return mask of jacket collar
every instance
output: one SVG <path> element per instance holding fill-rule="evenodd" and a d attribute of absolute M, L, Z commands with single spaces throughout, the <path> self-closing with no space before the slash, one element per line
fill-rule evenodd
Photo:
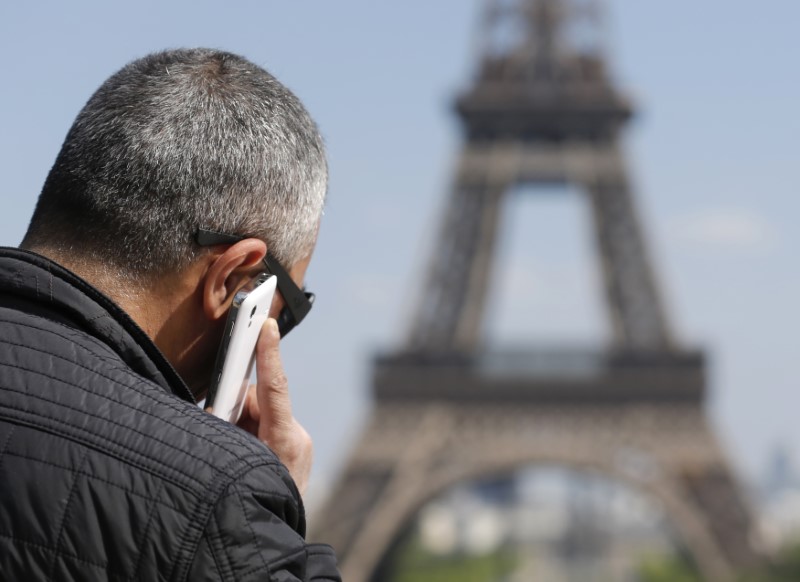
<path fill-rule="evenodd" d="M 3 299 L 28 305 L 28 310 L 40 315 L 83 330 L 107 344 L 134 371 L 184 400 L 196 402 L 188 387 L 150 338 L 119 306 L 78 276 L 45 257 L 26 250 L 0 247 L 0 306 L 4 303 Z"/>

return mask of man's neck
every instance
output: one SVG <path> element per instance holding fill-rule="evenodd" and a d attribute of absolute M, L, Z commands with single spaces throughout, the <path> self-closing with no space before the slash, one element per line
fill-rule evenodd
<path fill-rule="evenodd" d="M 208 358 L 207 327 L 202 317 L 201 301 L 198 294 L 197 273 L 191 268 L 182 273 L 176 273 L 168 279 L 158 278 L 141 282 L 117 275 L 113 267 L 80 257 L 72 257 L 48 248 L 32 247 L 27 249 L 50 259 L 76 274 L 108 297 L 127 313 L 131 318 L 150 338 L 196 394 L 202 391 L 210 376 L 204 373 L 198 363 L 203 357 Z"/>

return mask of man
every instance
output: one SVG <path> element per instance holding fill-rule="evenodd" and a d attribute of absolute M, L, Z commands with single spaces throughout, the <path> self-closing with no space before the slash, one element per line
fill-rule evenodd
<path fill-rule="evenodd" d="M 311 305 L 300 289 L 315 243 L 327 186 L 327 170 L 322 139 L 301 103 L 270 74 L 240 57 L 216 50 L 171 50 L 134 61 L 109 78 L 88 101 L 71 128 L 43 188 L 21 249 L 0 249 L 0 580 L 340 580 L 331 549 L 304 542 L 305 522 L 301 497 L 310 470 L 311 440 L 292 415 L 278 348 L 279 337 L 297 324 Z M 257 346 L 257 386 L 251 388 L 239 428 L 211 416 L 195 404 L 205 395 L 227 313 L 235 293 L 265 268 L 277 275 L 278 291 Z"/>

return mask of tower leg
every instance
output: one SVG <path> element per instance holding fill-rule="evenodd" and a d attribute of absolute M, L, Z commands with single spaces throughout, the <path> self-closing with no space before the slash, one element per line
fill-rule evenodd
<path fill-rule="evenodd" d="M 608 305 L 616 347 L 632 349 L 657 350 L 670 349 L 672 341 L 657 290 L 626 179 L 621 173 L 615 180 L 601 179 L 587 185 L 592 206 L 599 259 L 604 277 Z"/>
<path fill-rule="evenodd" d="M 452 191 L 442 224 L 441 234 L 433 260 L 429 268 L 423 296 L 412 324 L 408 345 L 410 350 L 454 351 L 471 352 L 479 347 L 483 311 L 489 280 L 503 195 L 510 185 L 511 176 L 507 173 L 517 171 L 516 164 L 510 164 L 506 156 L 489 151 L 486 165 L 476 172 L 462 171 Z M 462 168 L 470 165 L 469 155 L 464 154 L 461 161 Z"/>

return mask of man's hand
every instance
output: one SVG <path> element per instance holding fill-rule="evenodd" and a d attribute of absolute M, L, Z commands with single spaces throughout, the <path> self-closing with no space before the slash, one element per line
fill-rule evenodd
<path fill-rule="evenodd" d="M 241 418 L 237 424 L 258 438 L 272 449 L 288 469 L 301 494 L 305 493 L 310 474 L 313 454 L 313 444 L 309 435 L 292 414 L 287 380 L 282 367 L 279 348 L 280 337 L 276 320 L 270 318 L 265 323 L 261 331 L 256 348 L 257 384 L 250 387 Z"/>

